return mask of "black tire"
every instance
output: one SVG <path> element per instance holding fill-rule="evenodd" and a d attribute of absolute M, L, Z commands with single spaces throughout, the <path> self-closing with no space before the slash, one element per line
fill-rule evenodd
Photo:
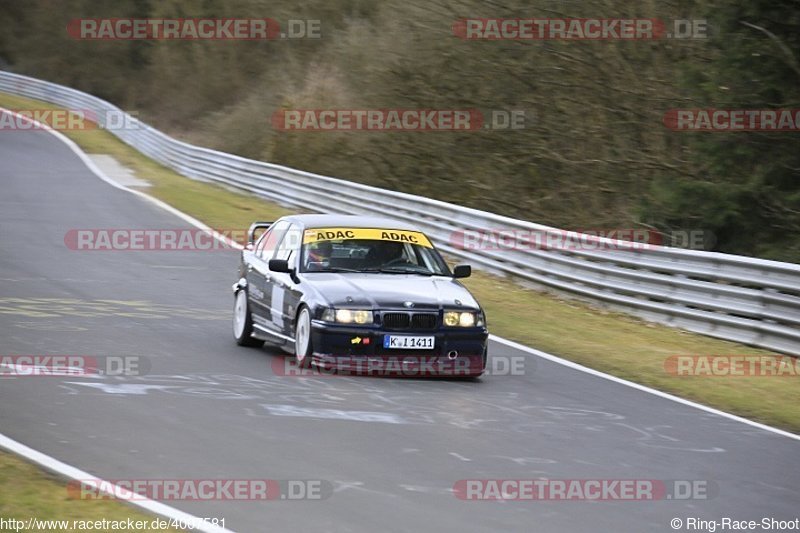
<path fill-rule="evenodd" d="M 253 331 L 253 323 L 251 314 L 249 308 L 249 304 L 246 289 L 240 289 L 235 295 L 233 315 L 233 332 L 236 343 L 241 346 L 255 347 L 259 347 L 263 346 L 263 341 L 253 338 L 251 335 Z"/>

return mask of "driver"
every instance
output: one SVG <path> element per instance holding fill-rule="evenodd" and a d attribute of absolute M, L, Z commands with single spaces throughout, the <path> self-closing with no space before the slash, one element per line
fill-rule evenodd
<path fill-rule="evenodd" d="M 315 243 L 311 243 L 307 245 L 306 269 L 318 270 L 326 268 L 329 264 L 333 248 L 331 241 L 320 241 Z"/>
<path fill-rule="evenodd" d="M 372 250 L 369 251 L 368 257 L 373 267 L 378 267 L 385 266 L 394 262 L 400 262 L 403 258 L 404 247 L 403 243 L 388 241 L 381 241 L 376 243 Z"/>

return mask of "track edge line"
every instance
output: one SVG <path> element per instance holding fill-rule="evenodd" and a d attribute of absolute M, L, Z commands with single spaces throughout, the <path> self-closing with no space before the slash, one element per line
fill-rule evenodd
<path fill-rule="evenodd" d="M 111 491 L 105 490 L 101 491 L 112 496 L 123 492 L 123 488 L 92 475 L 75 467 L 71 466 L 43 453 L 33 449 L 0 433 L 0 447 L 24 458 L 48 470 L 77 481 L 91 481 L 99 486 L 113 488 Z M 151 499 L 142 497 L 142 499 L 120 500 L 119 501 L 139 507 L 153 514 L 174 520 L 180 523 L 197 525 L 191 529 L 208 533 L 234 533 L 234 531 L 205 522 L 200 518 Z"/>
<path fill-rule="evenodd" d="M 533 356 L 541 358 L 572 369 L 644 392 L 712 414 L 749 425 L 756 428 L 800 441 L 800 435 L 764 424 L 681 397 L 593 369 L 577 363 L 495 335 L 489 335 L 490 339 Z"/>
<path fill-rule="evenodd" d="M 490 335 L 490 339 L 527 353 L 585 373 L 629 387 L 678 403 L 779 435 L 800 441 L 800 435 L 767 425 L 662 391 L 608 374 L 562 358 L 495 335 Z M 46 127 L 34 120 L 1 107 L 0 112 L 10 113 L 28 120 L 54 135 L 67 145 L 87 166 L 98 177 L 116 188 L 130 192 L 143 198 L 168 211 L 198 228 L 208 231 L 214 231 L 198 220 L 166 203 L 143 192 L 126 187 L 116 182 L 104 174 L 88 157 L 75 142 L 56 130 Z M 214 237 L 231 246 L 229 239 L 214 232 Z M 243 248 L 233 241 L 232 245 L 239 249 Z"/>

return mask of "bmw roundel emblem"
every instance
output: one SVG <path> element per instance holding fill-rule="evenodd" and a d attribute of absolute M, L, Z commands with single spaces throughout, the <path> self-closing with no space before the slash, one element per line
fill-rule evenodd
<path fill-rule="evenodd" d="M 403 305 L 407 308 L 411 308 L 414 307 L 414 303 L 410 301 L 405 301 Z"/>

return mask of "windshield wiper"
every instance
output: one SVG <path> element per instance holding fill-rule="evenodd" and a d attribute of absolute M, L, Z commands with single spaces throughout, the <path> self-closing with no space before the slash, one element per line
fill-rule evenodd
<path fill-rule="evenodd" d="M 312 270 L 307 272 L 337 273 L 342 272 L 353 273 L 358 273 L 362 271 L 360 270 L 341 267 L 332 267 L 328 268 L 319 270 Z"/>
<path fill-rule="evenodd" d="M 391 274 L 416 274 L 428 276 L 433 276 L 434 273 L 426 269 L 407 268 L 399 267 L 382 267 L 378 268 L 363 269 L 361 272 L 377 272 Z"/>

